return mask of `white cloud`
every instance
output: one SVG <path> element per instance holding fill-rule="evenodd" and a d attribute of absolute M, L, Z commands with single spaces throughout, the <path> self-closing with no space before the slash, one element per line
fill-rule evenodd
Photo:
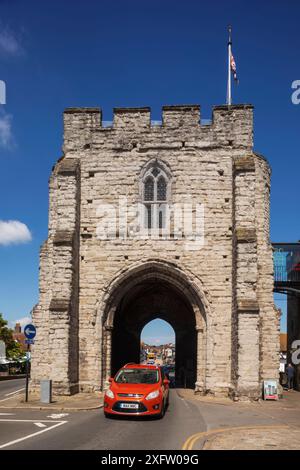
<path fill-rule="evenodd" d="M 10 56 L 17 56 L 22 54 L 23 52 L 23 48 L 18 37 L 8 26 L 4 26 L 4 25 L 0 23 L 0 51 L 1 55 Z"/>
<path fill-rule="evenodd" d="M 16 323 L 18 323 L 20 324 L 22 328 L 28 324 L 31 324 L 32 322 L 32 318 L 28 316 L 26 316 L 15 320 L 11 320 L 10 322 L 10 326 L 13 328 L 15 327 Z"/>
<path fill-rule="evenodd" d="M 175 336 L 158 336 L 154 337 L 150 336 L 145 336 L 145 338 L 142 334 L 142 341 L 149 345 L 153 345 L 155 346 L 172 343 L 175 343 Z"/>
<path fill-rule="evenodd" d="M 6 221 L 0 220 L 0 245 L 5 245 L 25 243 L 31 241 L 32 237 L 31 233 L 27 226 L 23 223 L 19 221 L 13 220 Z"/>
<path fill-rule="evenodd" d="M 12 125 L 12 115 L 6 113 L 2 110 L 0 110 L 0 146 L 8 148 L 13 144 Z"/>

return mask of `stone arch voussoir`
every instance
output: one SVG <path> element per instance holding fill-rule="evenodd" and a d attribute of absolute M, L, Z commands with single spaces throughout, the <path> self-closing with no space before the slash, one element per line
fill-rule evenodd
<path fill-rule="evenodd" d="M 134 264 L 119 271 L 103 290 L 104 294 L 98 305 L 97 312 L 97 316 L 101 323 L 111 327 L 113 326 L 113 316 L 120 300 L 124 295 L 127 292 L 138 283 L 144 280 L 157 278 L 165 281 L 180 291 L 191 303 L 193 307 L 197 309 L 199 314 L 196 318 L 196 325 L 200 328 L 210 315 L 210 301 L 208 292 L 204 288 L 201 280 L 187 270 L 184 270 L 176 264 L 168 261 L 155 259 L 148 259 Z"/>

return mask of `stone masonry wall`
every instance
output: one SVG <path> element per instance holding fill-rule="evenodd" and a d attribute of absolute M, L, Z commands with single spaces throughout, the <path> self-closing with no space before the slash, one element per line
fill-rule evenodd
<path fill-rule="evenodd" d="M 111 127 L 101 127 L 101 112 L 93 108 L 70 108 L 64 112 L 64 156 L 55 166 L 50 182 L 49 237 L 41 252 L 40 301 L 34 312 L 34 320 L 38 327 L 38 334 L 33 353 L 33 386 L 37 385 L 41 378 L 52 377 L 56 393 L 73 393 L 78 390 L 88 391 L 100 388 L 102 376 L 103 334 L 99 308 L 110 282 L 131 266 L 154 258 L 173 263 L 194 278 L 195 285 L 202 285 L 209 307 L 206 318 L 206 348 L 205 381 L 206 393 L 245 396 L 258 396 L 260 392 L 259 381 L 267 375 L 276 376 L 277 365 L 275 333 L 277 328 L 272 297 L 272 255 L 269 241 L 268 222 L 269 194 L 262 190 L 269 177 L 269 165 L 253 152 L 253 110 L 251 105 L 220 106 L 214 107 L 212 125 L 200 126 L 200 107 L 192 106 L 163 106 L 162 125 L 151 125 L 149 108 L 119 108 L 114 110 L 114 120 Z M 186 239 L 177 238 L 156 240 L 118 239 L 99 240 L 96 235 L 101 220 L 103 203 L 118 206 L 120 197 L 126 197 L 129 206 L 140 201 L 140 175 L 149 161 L 158 159 L 171 174 L 171 202 L 204 204 L 205 245 L 196 251 L 187 250 Z"/>

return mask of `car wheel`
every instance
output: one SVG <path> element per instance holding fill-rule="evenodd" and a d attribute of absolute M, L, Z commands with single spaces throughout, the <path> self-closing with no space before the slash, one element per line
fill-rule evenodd
<path fill-rule="evenodd" d="M 169 406 L 169 395 L 168 395 L 166 403 L 166 410 Z"/>
<path fill-rule="evenodd" d="M 110 417 L 111 417 L 109 413 L 104 412 L 104 414 L 105 418 L 110 419 Z"/>
<path fill-rule="evenodd" d="M 160 414 L 159 412 L 158 419 L 162 419 L 164 417 L 165 411 L 166 405 L 165 407 L 165 403 L 163 400 L 162 407 Z"/>

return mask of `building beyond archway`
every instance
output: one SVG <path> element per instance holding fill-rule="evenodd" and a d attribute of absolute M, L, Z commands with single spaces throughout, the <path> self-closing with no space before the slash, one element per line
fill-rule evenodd
<path fill-rule="evenodd" d="M 148 364 L 150 361 L 157 365 L 164 367 L 167 373 L 171 373 L 172 385 L 175 385 L 175 369 L 174 369 L 176 357 L 176 350 L 175 346 L 176 340 L 176 333 L 170 323 L 162 319 L 159 316 L 145 324 L 141 331 L 140 338 L 140 364 Z"/>
<path fill-rule="evenodd" d="M 277 379 L 279 367 L 279 320 L 273 301 L 273 273 L 272 250 L 269 237 L 270 168 L 268 162 L 253 150 L 253 107 L 249 105 L 215 106 L 210 125 L 201 125 L 200 107 L 196 105 L 163 106 L 161 122 L 152 123 L 149 108 L 116 108 L 111 126 L 102 123 L 100 110 L 95 108 L 71 108 L 64 111 L 64 136 L 63 155 L 53 168 L 49 186 L 49 234 L 40 251 L 39 303 L 33 310 L 33 320 L 37 328 L 37 336 L 32 352 L 32 389 L 39 387 L 40 379 L 52 379 L 54 393 L 67 394 L 104 389 L 111 373 L 125 362 L 138 360 L 138 339 L 142 326 L 158 312 L 176 329 L 178 358 L 189 377 L 189 385 L 204 394 L 259 398 L 263 379 Z"/>

